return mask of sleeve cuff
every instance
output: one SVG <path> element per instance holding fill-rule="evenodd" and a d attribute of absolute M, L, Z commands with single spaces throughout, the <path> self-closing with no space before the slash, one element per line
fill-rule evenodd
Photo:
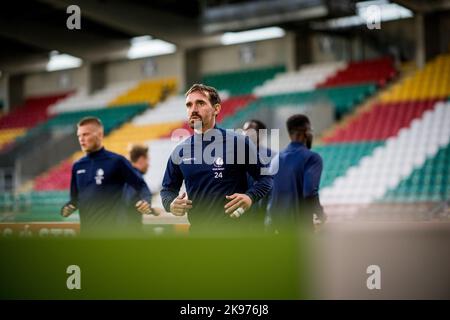
<path fill-rule="evenodd" d="M 250 197 L 250 198 L 252 201 L 252 205 L 256 203 L 259 199 L 259 198 L 255 196 L 252 192 L 246 192 L 245 194 Z"/>

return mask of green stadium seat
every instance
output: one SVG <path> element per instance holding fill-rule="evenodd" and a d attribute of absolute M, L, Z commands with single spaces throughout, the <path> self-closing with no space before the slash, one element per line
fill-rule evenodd
<path fill-rule="evenodd" d="M 220 91 L 227 91 L 232 95 L 243 95 L 252 93 L 254 88 L 262 84 L 267 80 L 273 78 L 278 73 L 285 72 L 286 70 L 285 66 L 276 66 L 271 68 L 254 69 L 232 72 L 228 72 L 208 74 L 203 76 L 203 83 L 214 87 Z"/>
<path fill-rule="evenodd" d="M 422 167 L 414 170 L 411 175 L 402 181 L 400 183 L 397 187 L 388 191 L 381 201 L 384 202 L 403 202 L 407 197 L 411 201 L 421 202 L 422 201 L 437 201 L 448 200 L 450 197 L 450 189 L 449 185 L 450 181 L 450 176 L 447 169 L 450 167 L 450 144 L 445 147 L 440 149 L 438 153 L 432 158 L 428 159 Z"/>
<path fill-rule="evenodd" d="M 320 154 L 323 159 L 324 167 L 321 179 L 320 189 L 333 184 L 334 180 L 339 177 L 344 175 L 351 166 L 357 165 L 362 158 L 372 153 L 375 148 L 384 144 L 385 143 L 381 141 L 377 142 L 352 143 L 334 144 L 316 146 L 312 149 Z"/>

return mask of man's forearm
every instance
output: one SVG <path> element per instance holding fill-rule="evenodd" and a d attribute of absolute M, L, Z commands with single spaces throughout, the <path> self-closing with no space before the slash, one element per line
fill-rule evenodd
<path fill-rule="evenodd" d="M 261 176 L 251 188 L 247 190 L 246 194 L 252 199 L 253 203 L 257 202 L 258 201 L 268 195 L 271 191 L 273 183 L 273 179 L 272 176 L 266 175 L 265 176 Z"/>

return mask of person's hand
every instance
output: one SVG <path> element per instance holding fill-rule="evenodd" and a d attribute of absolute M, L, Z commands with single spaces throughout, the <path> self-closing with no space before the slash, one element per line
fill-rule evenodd
<path fill-rule="evenodd" d="M 184 193 L 173 200 L 170 206 L 170 212 L 175 215 L 178 216 L 183 216 L 188 210 L 192 208 L 192 201 L 188 199 L 186 192 L 184 192 Z"/>
<path fill-rule="evenodd" d="M 313 218 L 314 232 L 320 232 L 326 220 L 326 216 L 324 214 L 321 220 L 317 214 L 313 214 Z"/>
<path fill-rule="evenodd" d="M 66 204 L 62 209 L 61 214 L 63 217 L 67 217 L 71 215 L 71 214 L 77 210 L 77 208 L 73 205 L 69 203 L 70 204 Z"/>
<path fill-rule="evenodd" d="M 231 200 L 224 206 L 226 214 L 230 214 L 230 217 L 234 218 L 238 218 L 239 217 L 247 210 L 251 207 L 252 203 L 252 202 L 251 198 L 247 195 L 245 194 L 235 193 L 226 197 L 227 200 Z"/>
<path fill-rule="evenodd" d="M 139 200 L 135 205 L 136 208 L 139 213 L 144 214 L 150 214 L 152 213 L 152 209 L 150 205 L 147 201 L 143 200 Z"/>

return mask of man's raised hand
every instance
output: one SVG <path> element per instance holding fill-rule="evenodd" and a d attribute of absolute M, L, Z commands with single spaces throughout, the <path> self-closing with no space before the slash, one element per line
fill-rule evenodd
<path fill-rule="evenodd" d="M 183 216 L 188 210 L 192 208 L 192 201 L 188 199 L 186 192 L 184 192 L 184 193 L 180 195 L 172 201 L 171 205 L 170 206 L 170 212 L 175 215 L 178 216 Z"/>

